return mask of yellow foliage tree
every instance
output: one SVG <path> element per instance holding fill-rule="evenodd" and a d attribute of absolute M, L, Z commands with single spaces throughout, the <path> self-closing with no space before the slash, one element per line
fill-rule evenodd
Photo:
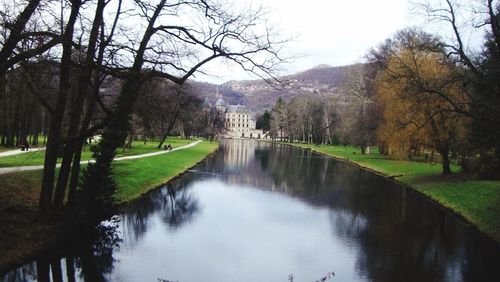
<path fill-rule="evenodd" d="M 442 156 L 443 174 L 451 173 L 449 161 L 450 146 L 456 141 L 462 122 L 462 116 L 454 111 L 451 103 L 461 103 L 463 98 L 459 90 L 458 80 L 454 79 L 454 67 L 441 52 L 434 51 L 425 46 L 415 38 L 407 38 L 405 45 L 394 49 L 387 61 L 386 67 L 379 75 L 377 79 L 377 99 L 383 109 L 383 122 L 378 131 L 379 140 L 387 146 L 390 155 L 402 158 L 410 156 L 411 151 L 420 148 L 426 148 L 437 151 Z"/>

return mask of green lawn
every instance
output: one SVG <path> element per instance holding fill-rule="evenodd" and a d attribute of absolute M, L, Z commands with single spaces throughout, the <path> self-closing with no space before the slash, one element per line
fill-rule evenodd
<path fill-rule="evenodd" d="M 218 143 L 212 142 L 204 141 L 194 147 L 173 152 L 168 154 L 128 161 L 121 161 L 114 164 L 116 179 L 119 189 L 116 195 L 116 202 L 121 203 L 126 202 L 138 198 L 145 193 L 154 188 L 170 180 L 196 164 L 202 160 L 209 154 L 218 148 Z"/>
<path fill-rule="evenodd" d="M 500 181 L 492 181 L 478 180 L 468 175 L 460 174 L 458 165 L 452 165 L 453 176 L 441 176 L 441 164 L 421 161 L 403 161 L 390 159 L 374 150 L 368 155 L 362 155 L 359 149 L 351 147 L 315 145 L 296 143 L 290 144 L 303 147 L 341 159 L 349 161 L 378 172 L 388 176 L 397 176 L 396 179 L 414 188 L 463 217 L 482 231 L 500 242 Z"/>
<path fill-rule="evenodd" d="M 218 148 L 218 142 L 203 141 L 195 146 L 185 149 L 171 152 L 171 153 L 131 160 L 126 160 L 114 163 L 114 167 L 118 189 L 116 196 L 117 203 L 123 203 L 138 198 L 145 193 L 175 177 L 196 164 Z M 0 211 L 4 208 L 35 209 L 38 201 L 39 187 L 41 182 L 42 174 L 42 170 L 36 170 L 4 174 L 0 176 Z M 185 144 L 185 141 L 194 142 L 194 140 L 183 140 L 176 143 L 170 142 L 173 147 L 177 147 Z"/>
<path fill-rule="evenodd" d="M 137 198 L 148 191 L 168 181 L 196 164 L 218 148 L 218 142 L 203 141 L 195 146 L 185 149 L 176 151 L 166 154 L 132 160 L 126 160 L 114 163 L 114 167 L 118 186 L 118 190 L 116 196 L 117 202 L 122 203 Z M 42 175 L 42 170 L 34 170 L 4 174 L 0 176 L 0 211 L 11 209 L 22 210 L 24 209 L 35 210 L 37 206 L 40 186 Z M 177 145 L 183 144 L 184 141 L 179 141 Z M 189 144 L 195 140 L 189 140 Z M 175 147 L 172 141 L 171 146 Z"/>
<path fill-rule="evenodd" d="M 45 151 L 32 151 L 27 153 L 11 156 L 4 157 L 0 157 L 0 167 L 24 166 L 35 165 L 43 165 L 44 159 Z M 121 148 L 117 150 L 117 157 L 127 156 L 148 153 L 157 151 L 162 150 L 156 148 L 159 142 L 157 141 L 148 141 L 145 145 L 143 141 L 133 141 L 131 149 L 125 149 Z M 165 144 L 170 144 L 173 148 L 181 146 L 186 145 L 195 141 L 195 140 L 176 138 L 178 137 L 170 137 L 166 140 Z M 92 153 L 89 149 L 89 146 L 86 147 L 82 153 L 82 160 L 88 160 L 92 158 Z"/>

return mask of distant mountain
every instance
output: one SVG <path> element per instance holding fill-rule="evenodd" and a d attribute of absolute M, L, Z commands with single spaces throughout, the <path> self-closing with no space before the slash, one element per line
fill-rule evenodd
<path fill-rule="evenodd" d="M 272 86 L 261 80 L 229 81 L 219 86 L 218 91 L 219 95 L 229 104 L 244 104 L 252 110 L 258 112 L 262 112 L 266 109 L 271 109 L 279 97 L 288 100 L 299 95 L 312 95 L 319 96 L 338 95 L 338 89 L 341 85 L 346 73 L 356 65 L 341 66 L 335 67 L 325 65 L 320 65 L 308 70 L 291 75 L 280 77 L 280 85 Z M 203 100 L 206 96 L 213 103 L 217 100 L 217 86 L 213 84 L 191 81 L 190 83 Z"/>

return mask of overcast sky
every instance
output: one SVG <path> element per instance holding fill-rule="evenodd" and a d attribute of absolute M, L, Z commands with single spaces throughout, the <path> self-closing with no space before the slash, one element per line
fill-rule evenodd
<path fill-rule="evenodd" d="M 392 35 L 398 30 L 410 25 L 411 15 L 408 11 L 408 0 L 272 0 L 253 0 L 251 5 L 255 6 L 260 3 L 270 11 L 268 17 L 272 23 L 276 24 L 282 29 L 283 33 L 295 39 L 287 45 L 287 53 L 300 56 L 293 63 L 284 66 L 283 74 L 289 74 L 308 69 L 321 64 L 337 66 L 360 62 L 368 50 Z M 257 79 L 236 68 L 219 62 L 210 65 L 209 69 L 211 73 L 218 74 L 219 77 L 206 77 L 198 76 L 196 80 L 203 80 L 215 83 L 222 83 L 230 80 Z M 239 4 L 244 1 L 238 0 Z"/>

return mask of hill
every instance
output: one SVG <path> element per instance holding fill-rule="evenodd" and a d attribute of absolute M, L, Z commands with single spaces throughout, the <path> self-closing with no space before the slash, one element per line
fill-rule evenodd
<path fill-rule="evenodd" d="M 282 98 L 288 100 L 299 95 L 314 95 L 319 96 L 338 95 L 338 89 L 341 85 L 346 73 L 356 65 L 341 66 L 333 67 L 326 65 L 318 65 L 320 66 L 291 75 L 280 77 L 280 84 L 274 85 L 269 85 L 265 81 L 259 80 L 229 81 L 219 86 L 218 93 L 227 103 L 234 104 L 240 103 L 245 105 L 253 111 L 260 112 L 272 108 L 278 98 Z M 217 86 L 209 83 L 197 82 L 189 82 L 202 99 L 208 97 L 210 101 L 215 102 L 217 93 Z"/>

